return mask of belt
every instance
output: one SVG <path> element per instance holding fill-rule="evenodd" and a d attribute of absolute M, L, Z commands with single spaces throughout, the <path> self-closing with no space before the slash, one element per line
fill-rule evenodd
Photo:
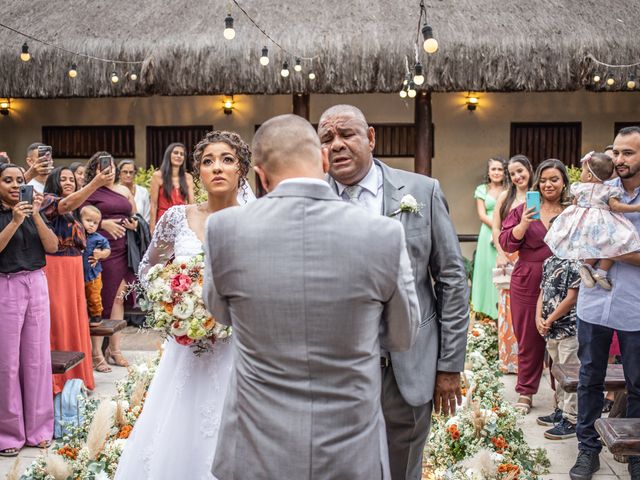
<path fill-rule="evenodd" d="M 380 365 L 383 369 L 391 366 L 391 363 L 390 358 L 386 357 L 380 357 Z"/>

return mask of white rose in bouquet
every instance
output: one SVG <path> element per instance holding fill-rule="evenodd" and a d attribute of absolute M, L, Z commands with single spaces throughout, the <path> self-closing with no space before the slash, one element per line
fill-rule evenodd
<path fill-rule="evenodd" d="M 175 336 L 177 337 L 184 336 L 187 334 L 189 327 L 189 322 L 183 321 L 174 321 L 171 326 L 170 333 Z"/>
<path fill-rule="evenodd" d="M 195 307 L 193 300 L 187 296 L 183 296 L 182 300 L 173 307 L 173 316 L 180 319 L 185 320 L 189 318 L 193 315 Z"/>

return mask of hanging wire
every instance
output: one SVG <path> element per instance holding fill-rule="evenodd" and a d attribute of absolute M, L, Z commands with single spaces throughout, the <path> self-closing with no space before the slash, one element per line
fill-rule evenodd
<path fill-rule="evenodd" d="M 629 68 L 633 67 L 640 66 L 640 62 L 634 63 L 633 64 L 619 65 L 608 64 L 604 62 L 602 62 L 595 58 L 592 54 L 588 54 L 587 58 L 589 58 L 596 64 L 610 68 Z"/>
<path fill-rule="evenodd" d="M 32 35 L 25 33 L 7 25 L 0 23 L 0 27 L 4 28 L 31 40 L 51 47 L 63 52 L 93 60 L 110 63 L 127 64 L 141 64 L 145 61 L 129 61 L 108 59 L 91 55 L 85 53 L 73 51 L 52 43 L 38 38 Z"/>
<path fill-rule="evenodd" d="M 425 19 L 425 24 L 426 22 L 426 8 L 424 2 L 424 0 L 420 0 L 420 12 L 418 22 L 417 34 L 416 39 L 416 45 L 418 45 L 420 40 L 421 28 L 423 15 Z"/>
<path fill-rule="evenodd" d="M 249 20 L 261 33 L 282 51 L 288 55 L 295 58 L 299 58 L 302 60 L 312 60 L 316 59 L 320 57 L 319 55 L 308 57 L 300 55 L 296 55 L 285 48 L 268 34 L 264 29 L 257 24 L 257 23 L 239 3 L 237 0 L 232 0 L 233 2 L 238 8 Z"/>

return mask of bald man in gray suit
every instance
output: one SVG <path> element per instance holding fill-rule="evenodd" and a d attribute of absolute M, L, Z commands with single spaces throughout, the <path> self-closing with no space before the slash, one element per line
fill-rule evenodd
<path fill-rule="evenodd" d="M 256 132 L 252 146 L 255 168 L 269 195 L 247 206 L 226 209 L 211 216 L 206 227 L 204 302 L 219 322 L 234 326 L 235 368 L 227 395 L 212 473 L 220 480 L 326 479 L 371 480 L 390 478 L 384 422 L 380 404 L 381 380 L 379 357 L 380 346 L 391 351 L 407 351 L 415 339 L 419 320 L 419 308 L 402 226 L 392 219 L 371 215 L 341 201 L 324 179 L 329 162 L 311 125 L 299 116 L 285 115 L 270 119 Z"/>

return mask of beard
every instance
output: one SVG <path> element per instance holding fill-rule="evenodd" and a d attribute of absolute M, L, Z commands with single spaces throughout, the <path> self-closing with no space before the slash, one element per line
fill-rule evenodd
<path fill-rule="evenodd" d="M 635 168 L 627 164 L 623 164 L 616 167 L 616 171 L 621 179 L 626 179 L 634 177 L 634 176 L 640 172 L 640 166 L 635 167 Z M 622 172 L 618 169 L 622 167 L 626 170 Z"/>

